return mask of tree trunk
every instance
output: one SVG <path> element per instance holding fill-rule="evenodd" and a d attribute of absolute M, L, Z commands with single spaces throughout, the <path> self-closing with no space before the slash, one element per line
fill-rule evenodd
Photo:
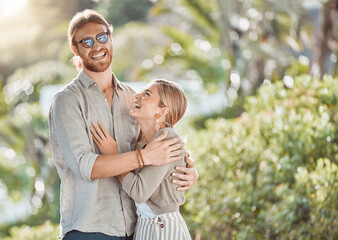
<path fill-rule="evenodd" d="M 334 21 L 335 15 L 337 11 L 338 0 L 331 0 L 324 4 L 322 12 L 322 25 L 320 33 L 318 35 L 318 40 L 316 48 L 314 52 L 314 62 L 312 66 L 311 72 L 317 77 L 321 78 L 327 73 L 328 69 L 328 60 L 332 51 L 329 47 L 329 42 L 334 41 Z"/>

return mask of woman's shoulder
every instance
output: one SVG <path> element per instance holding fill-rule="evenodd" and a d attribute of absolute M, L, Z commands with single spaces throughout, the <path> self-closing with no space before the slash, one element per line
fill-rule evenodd
<path fill-rule="evenodd" d="M 163 128 L 158 131 L 155 135 L 154 138 L 155 138 L 162 134 L 163 132 L 167 131 L 168 133 L 168 134 L 166 138 L 167 139 L 169 139 L 174 138 L 179 136 L 175 130 L 176 129 L 169 127 L 165 127 L 167 128 Z"/>

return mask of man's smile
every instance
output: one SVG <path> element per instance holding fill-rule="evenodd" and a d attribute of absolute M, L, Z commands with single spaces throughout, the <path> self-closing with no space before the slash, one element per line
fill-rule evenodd
<path fill-rule="evenodd" d="M 106 56 L 106 52 L 105 51 L 100 53 L 99 53 L 90 57 L 92 58 L 90 59 L 97 60 L 104 58 Z"/>

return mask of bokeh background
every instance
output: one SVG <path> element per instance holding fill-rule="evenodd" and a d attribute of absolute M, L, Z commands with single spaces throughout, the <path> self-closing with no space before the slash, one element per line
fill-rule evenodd
<path fill-rule="evenodd" d="M 338 41 L 338 0 L 109 0 L 0 0 L 0 204 L 0 239 L 48 240 L 57 238 L 59 217 L 59 179 L 51 158 L 47 118 L 50 101 L 57 90 L 76 76 L 77 72 L 70 62 L 71 55 L 66 36 L 69 21 L 76 12 L 88 8 L 97 10 L 113 25 L 114 57 L 112 69 L 121 81 L 129 82 L 137 91 L 154 78 L 164 78 L 179 82 L 184 88 L 189 99 L 189 110 L 177 127 L 178 132 L 187 139 L 187 146 L 196 162 L 199 178 L 195 186 L 186 193 L 186 202 L 181 210 L 194 239 L 338 239 L 338 132 L 337 94 L 338 90 L 337 65 Z"/>

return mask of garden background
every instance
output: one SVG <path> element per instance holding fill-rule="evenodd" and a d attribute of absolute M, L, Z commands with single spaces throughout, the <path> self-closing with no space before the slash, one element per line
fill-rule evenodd
<path fill-rule="evenodd" d="M 59 179 L 52 161 L 48 135 L 48 104 L 56 89 L 71 81 L 78 74 L 70 62 L 71 54 L 66 36 L 69 21 L 76 12 L 88 8 L 98 10 L 113 26 L 114 57 L 112 69 L 120 80 L 138 86 L 157 78 L 164 78 L 184 84 L 189 99 L 190 113 L 176 126 L 179 133 L 187 138 L 186 148 L 191 150 L 200 177 L 195 186 L 186 193 L 186 202 L 181 210 L 194 239 L 338 239 L 338 132 L 337 94 L 338 90 L 337 65 L 338 43 L 338 0 L 332 0 L 124 0 L 0 0 L 0 203 L 0 239 L 48 240 L 57 238 L 59 217 Z"/>

